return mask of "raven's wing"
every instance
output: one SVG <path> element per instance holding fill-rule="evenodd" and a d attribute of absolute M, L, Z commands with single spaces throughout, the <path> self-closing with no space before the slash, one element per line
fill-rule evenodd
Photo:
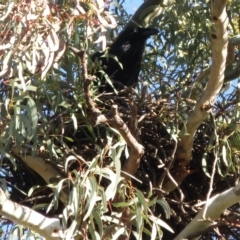
<path fill-rule="evenodd" d="M 131 86 L 138 82 L 138 77 L 140 72 L 142 56 L 146 41 L 150 36 L 158 33 L 158 30 L 150 28 L 129 27 L 125 29 L 120 33 L 118 37 L 114 42 L 109 48 L 107 52 L 103 53 L 98 52 L 92 55 L 92 60 L 98 59 L 103 71 L 113 80 L 120 82 L 126 86 Z M 98 72 L 97 76 L 101 79 Z"/>

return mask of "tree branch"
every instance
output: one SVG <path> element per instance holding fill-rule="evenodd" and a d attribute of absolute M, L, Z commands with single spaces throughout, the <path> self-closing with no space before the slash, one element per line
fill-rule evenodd
<path fill-rule="evenodd" d="M 60 223 L 60 220 L 56 218 L 48 218 L 33 210 L 27 207 L 23 206 L 8 199 L 7 198 L 2 189 L 0 187 L 0 214 L 7 218 L 15 223 L 22 225 L 38 233 L 47 239 L 52 240 L 58 240 L 63 239 L 64 235 L 63 229 Z"/>
<path fill-rule="evenodd" d="M 212 41 L 212 62 L 209 81 L 205 91 L 200 99 L 196 105 L 194 111 L 190 115 L 188 121 L 186 125 L 186 134 L 183 130 L 180 136 L 180 140 L 176 154 L 176 159 L 182 159 L 182 164 L 186 166 L 191 159 L 193 140 L 196 131 L 199 126 L 204 120 L 208 115 L 211 110 L 213 104 L 222 87 L 224 80 L 224 72 L 226 67 L 226 63 L 228 43 L 228 37 L 227 28 L 228 20 L 226 12 L 226 1 L 217 0 L 212 3 L 212 18 L 214 31 L 211 35 Z"/>
<path fill-rule="evenodd" d="M 29 167 L 37 173 L 44 179 L 47 184 L 54 183 L 56 183 L 63 178 L 61 172 L 56 169 L 53 165 L 47 162 L 42 158 L 29 155 L 22 155 L 17 147 L 13 147 L 12 149 L 12 153 L 21 159 Z M 65 205 L 68 204 L 68 189 L 67 191 L 64 187 L 62 192 L 60 193 L 59 198 Z"/>
<path fill-rule="evenodd" d="M 188 239 L 188 237 L 196 232 L 202 231 L 212 225 L 212 221 L 217 220 L 224 211 L 229 207 L 235 204 L 240 201 L 240 182 L 238 185 L 233 188 L 230 189 L 209 199 L 205 206 L 196 216 L 184 229 L 174 240 Z"/>

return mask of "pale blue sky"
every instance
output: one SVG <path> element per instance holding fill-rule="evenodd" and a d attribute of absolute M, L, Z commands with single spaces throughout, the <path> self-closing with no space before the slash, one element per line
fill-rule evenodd
<path fill-rule="evenodd" d="M 125 9 L 126 9 L 129 14 L 131 14 L 135 13 L 135 12 L 138 8 L 143 2 L 143 0 L 126 0 L 124 4 L 123 5 Z"/>

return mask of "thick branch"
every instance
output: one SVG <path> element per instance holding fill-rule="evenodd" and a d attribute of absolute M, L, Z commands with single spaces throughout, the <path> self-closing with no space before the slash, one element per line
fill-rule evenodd
<path fill-rule="evenodd" d="M 186 125 L 186 130 L 187 134 L 183 133 L 181 134 L 177 152 L 175 157 L 178 159 L 182 159 L 182 164 L 185 165 L 191 160 L 191 156 L 193 140 L 196 131 L 200 124 L 202 123 L 209 113 L 214 102 L 222 87 L 224 79 L 224 73 L 226 65 L 227 52 L 228 44 L 228 37 L 227 28 L 228 20 L 226 12 L 226 1 L 219 0 L 215 0 L 212 4 L 212 16 L 214 31 L 211 35 L 212 39 L 212 64 L 210 72 L 210 76 L 208 84 L 206 89 L 203 95 L 197 104 L 194 110 L 189 117 L 188 121 Z"/>
<path fill-rule="evenodd" d="M 121 135 L 124 139 L 131 150 L 129 157 L 122 168 L 123 171 L 129 173 L 127 174 L 133 175 L 136 171 L 138 168 L 140 163 L 140 159 L 144 152 L 143 147 L 142 145 L 138 143 L 138 141 L 134 138 L 129 129 L 122 119 L 120 117 L 117 112 L 117 106 L 113 105 L 111 110 L 112 114 L 110 115 L 114 116 L 110 119 L 108 121 L 111 126 L 118 130 Z M 125 178 L 129 178 L 126 174 Z"/>
<path fill-rule="evenodd" d="M 22 155 L 17 147 L 15 147 L 12 149 L 12 153 L 17 156 L 33 170 L 37 173 L 44 179 L 47 184 L 53 183 L 57 183 L 58 181 L 62 179 L 63 176 L 62 175 L 54 166 L 44 160 L 43 158 L 31 156 L 32 155 Z M 65 190 L 67 189 L 62 189 L 64 190 L 60 192 L 59 199 L 65 204 L 69 203 L 68 202 L 68 191 Z"/>
<path fill-rule="evenodd" d="M 226 65 L 227 66 L 233 63 L 235 59 L 235 50 L 236 46 L 240 46 L 240 35 L 237 35 L 229 39 L 228 46 L 227 54 Z M 229 69 L 226 69 L 225 74 L 224 82 L 227 82 L 236 78 L 239 76 L 240 72 L 239 64 L 237 64 L 234 70 L 230 71 L 226 71 Z M 210 68 L 206 68 L 202 73 L 200 73 L 196 79 L 196 82 L 201 82 L 207 78 L 210 72 Z M 192 97 L 194 97 L 193 95 Z M 195 97 L 194 99 L 196 99 Z"/>
<path fill-rule="evenodd" d="M 50 240 L 63 239 L 64 233 L 63 234 L 63 229 L 60 223 L 60 220 L 56 218 L 48 218 L 33 210 L 27 207 L 23 206 L 8 199 L 7 198 L 2 189 L 0 187 L 0 215 L 2 215 L 8 219 L 9 219 L 15 223 L 22 225 L 38 233 L 45 238 Z"/>
<path fill-rule="evenodd" d="M 240 182 L 238 185 L 220 194 L 213 197 L 207 201 L 207 204 L 197 215 L 185 228 L 174 240 L 176 240 L 187 239 L 188 237 L 196 232 L 200 231 L 205 229 L 211 225 L 213 220 L 217 220 L 224 211 L 229 207 L 235 204 L 240 201 Z M 203 219 L 203 217 L 205 212 L 205 208 L 207 208 L 206 210 L 205 219 Z"/>

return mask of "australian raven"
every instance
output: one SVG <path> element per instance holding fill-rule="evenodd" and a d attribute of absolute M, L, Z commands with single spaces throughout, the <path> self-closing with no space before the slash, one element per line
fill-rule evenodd
<path fill-rule="evenodd" d="M 141 65 L 142 56 L 144 49 L 146 40 L 152 35 L 157 34 L 159 30 L 152 28 L 128 27 L 121 32 L 117 38 L 109 48 L 104 52 L 97 52 L 92 55 L 91 58 L 93 62 L 98 61 L 101 66 L 102 70 L 108 75 L 110 79 L 121 83 L 126 86 L 133 86 L 138 80 L 138 76 L 140 71 Z M 96 75 L 101 81 L 102 84 L 107 86 L 99 91 L 104 90 L 108 92 L 113 90 L 110 85 L 106 84 L 106 79 L 100 71 Z"/>

